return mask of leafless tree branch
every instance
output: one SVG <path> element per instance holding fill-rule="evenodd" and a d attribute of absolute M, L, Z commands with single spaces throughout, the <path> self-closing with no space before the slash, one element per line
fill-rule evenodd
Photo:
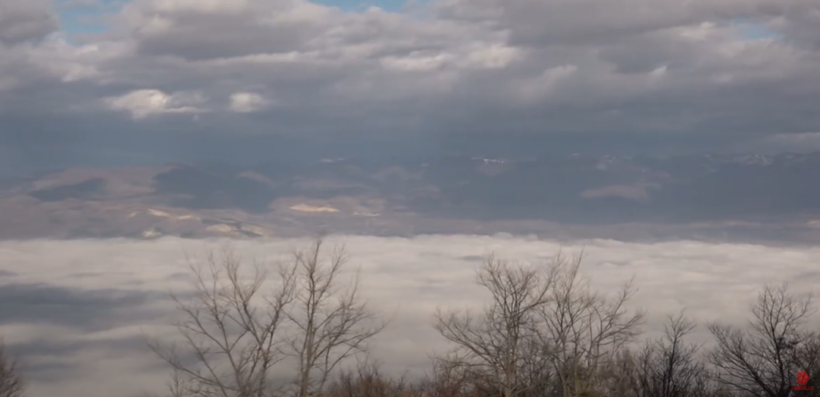
<path fill-rule="evenodd" d="M 5 348 L 4 342 L 0 338 L 0 397 L 23 397 L 25 390 L 25 383 L 20 372 L 20 365 L 18 360 L 9 356 Z"/>
<path fill-rule="evenodd" d="M 717 380 L 726 386 L 752 396 L 787 397 L 793 393 L 793 380 L 796 372 L 802 370 L 817 371 L 816 350 L 816 333 L 805 329 L 806 322 L 814 313 L 811 296 L 797 296 L 790 293 L 786 284 L 779 286 L 766 286 L 759 295 L 756 303 L 752 308 L 753 317 L 745 330 L 723 324 L 712 324 L 708 327 L 716 339 L 717 345 L 709 354 L 709 361 L 716 369 Z"/>

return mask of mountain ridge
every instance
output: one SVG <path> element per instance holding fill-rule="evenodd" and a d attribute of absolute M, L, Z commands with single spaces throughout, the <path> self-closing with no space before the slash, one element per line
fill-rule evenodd
<path fill-rule="evenodd" d="M 775 155 L 751 154 L 709 154 L 669 157 L 570 154 L 521 158 L 461 154 L 411 159 L 338 158 L 292 161 L 275 160 L 249 165 L 172 163 L 163 165 L 101 169 L 81 168 L 4 180 L 0 185 L 0 211 L 8 216 L 0 218 L 0 238 L 31 237 L 125 236 L 162 235 L 200 236 L 229 235 L 256 237 L 321 229 L 378 233 L 429 228 L 423 225 L 452 222 L 452 232 L 473 231 L 492 224 L 504 224 L 515 233 L 527 222 L 540 222 L 546 225 L 572 225 L 592 230 L 625 224 L 685 228 L 703 224 L 750 223 L 774 228 L 789 225 L 813 234 L 820 214 L 820 153 L 786 153 Z M 139 220 L 127 217 L 136 207 L 187 218 L 187 222 L 154 216 Z M 19 215 L 40 213 L 27 222 Z"/>

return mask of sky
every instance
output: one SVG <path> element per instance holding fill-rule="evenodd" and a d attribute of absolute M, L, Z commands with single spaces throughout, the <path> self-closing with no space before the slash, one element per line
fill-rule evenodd
<path fill-rule="evenodd" d="M 218 159 L 226 161 L 263 160 L 278 151 L 302 157 L 333 150 L 343 155 L 446 153 L 465 148 L 476 151 L 506 150 L 527 155 L 537 152 L 635 152 L 639 153 L 809 151 L 820 149 L 820 5 L 812 0 L 433 0 L 406 3 L 399 1 L 305 0 L 0 0 L 0 165 L 13 170 L 41 165 L 64 166 L 103 165 Z"/>
<path fill-rule="evenodd" d="M 428 354 L 447 352 L 451 346 L 433 328 L 433 315 L 438 307 L 444 310 L 480 309 L 489 296 L 475 284 L 475 272 L 484 257 L 492 252 L 499 259 L 538 265 L 548 263 L 560 248 L 565 256 L 585 252 L 581 272 L 597 292 L 611 296 L 633 277 L 636 293 L 627 305 L 628 311 L 646 310 L 645 338 L 656 337 L 666 316 L 684 312 L 698 324 L 689 341 L 708 345 L 711 340 L 705 325 L 711 322 L 739 325 L 748 319 L 750 307 L 764 284 L 788 283 L 793 294 L 811 293 L 820 280 L 817 264 L 820 254 L 817 247 L 773 247 L 743 244 L 719 244 L 684 241 L 642 244 L 603 240 L 576 241 L 562 245 L 555 241 L 511 236 L 428 235 L 409 238 L 388 238 L 363 236 L 329 237 L 327 248 L 343 242 L 351 259 L 341 281 L 360 268 L 360 295 L 382 319 L 392 319 L 387 328 L 372 343 L 371 357 L 382 361 L 385 374 L 418 376 L 430 368 Z M 31 383 L 28 397 L 110 397 L 112 389 L 123 397 L 140 397 L 163 386 L 170 373 L 146 348 L 148 338 L 172 339 L 174 315 L 168 294 L 171 290 L 184 298 L 190 290 L 186 257 L 195 262 L 203 260 L 207 250 L 230 246 L 246 264 L 286 260 L 289 253 L 309 243 L 303 239 L 248 240 L 238 241 L 163 238 L 152 242 L 120 239 L 55 241 L 37 240 L 0 242 L 0 256 L 6 260 L 0 277 L 0 332 L 10 350 L 23 356 Z M 806 324 L 807 329 L 816 329 L 817 315 Z"/>

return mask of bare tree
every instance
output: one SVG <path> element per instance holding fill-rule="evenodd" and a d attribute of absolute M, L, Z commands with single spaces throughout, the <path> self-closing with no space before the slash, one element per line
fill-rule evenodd
<path fill-rule="evenodd" d="M 587 281 L 578 275 L 583 255 L 568 260 L 559 253 L 555 258 L 554 268 L 560 270 L 555 272 L 547 304 L 537 306 L 541 326 L 538 335 L 544 351 L 549 355 L 559 379 L 561 392 L 564 397 L 592 396 L 598 394 L 597 388 L 602 384 L 602 373 L 616 357 L 619 351 L 639 334 L 643 318 L 643 312 L 629 313 L 625 305 L 634 294 L 631 281 L 625 284 L 621 291 L 615 297 L 608 297 L 592 291 Z"/>
<path fill-rule="evenodd" d="M 298 397 L 313 396 L 323 390 L 332 371 L 344 360 L 355 354 L 366 351 L 368 341 L 386 326 L 359 296 L 358 272 L 346 289 L 339 289 L 341 272 L 348 259 L 344 246 L 336 247 L 325 262 L 322 258 L 323 238 L 318 238 L 308 249 L 294 253 L 292 272 L 295 276 L 296 284 L 294 306 L 286 311 L 287 317 L 296 327 L 296 335 L 289 341 L 289 353 L 298 358 L 299 373 L 298 378 Z"/>
<path fill-rule="evenodd" d="M 324 397 L 414 397 L 420 395 L 421 389 L 412 386 L 405 377 L 391 378 L 383 374 L 380 369 L 380 363 L 365 359 L 356 366 L 355 370 L 345 370 L 340 373 L 324 392 Z"/>
<path fill-rule="evenodd" d="M 638 360 L 635 356 L 635 352 L 628 348 L 624 348 L 617 353 L 612 361 L 608 362 L 606 366 L 599 371 L 601 380 L 600 384 L 598 387 L 600 393 L 608 397 L 638 397 L 634 381 L 638 372 Z"/>
<path fill-rule="evenodd" d="M 456 366 L 473 373 L 473 378 L 486 380 L 499 396 L 506 397 L 517 396 L 525 392 L 528 385 L 524 382 L 527 359 L 532 354 L 534 330 L 537 326 L 535 314 L 535 309 L 546 303 L 553 278 L 554 268 L 541 268 L 511 264 L 490 256 L 479 271 L 477 277 L 478 283 L 490 292 L 493 301 L 479 317 L 469 312 L 446 312 L 439 310 L 436 315 L 435 329 L 458 348 L 446 359 L 451 367 Z"/>
<path fill-rule="evenodd" d="M 698 355 L 701 345 L 687 343 L 685 339 L 695 327 L 694 323 L 685 317 L 683 312 L 675 316 L 670 316 L 664 330 L 664 336 L 656 340 L 647 342 L 637 356 L 632 383 L 637 397 L 707 397 L 715 394 L 711 388 L 707 368 L 698 360 Z"/>
<path fill-rule="evenodd" d="M 807 371 L 811 378 L 820 376 L 820 340 L 815 332 L 810 332 L 806 327 L 806 323 L 814 313 L 811 296 L 797 296 L 790 293 L 785 284 L 781 286 L 766 286 L 760 294 L 752 310 L 753 317 L 746 329 L 713 323 L 709 328 L 716 340 L 716 347 L 710 352 L 709 361 L 716 369 L 717 380 L 728 388 L 750 396 L 785 397 L 792 395 L 820 396 L 820 389 L 813 392 L 794 392 L 796 373 L 800 371 Z"/>
<path fill-rule="evenodd" d="M 809 381 L 803 387 L 807 389 L 815 389 L 813 390 L 805 390 L 794 393 L 800 396 L 807 396 L 820 397 L 820 332 L 816 330 L 803 332 L 802 338 L 795 351 L 795 360 L 797 363 L 797 367 L 806 372 L 809 376 Z"/>
<path fill-rule="evenodd" d="M 25 384 L 21 375 L 18 361 L 8 355 L 5 349 L 5 345 L 0 338 L 0 397 L 24 397 Z"/>
<path fill-rule="evenodd" d="M 194 381 L 182 371 L 176 368 L 172 368 L 172 373 L 171 378 L 166 383 L 168 397 L 183 397 L 198 396 L 204 394 L 197 390 L 199 389 Z"/>
<path fill-rule="evenodd" d="M 438 359 L 434 359 L 433 363 L 432 376 L 421 383 L 420 388 L 424 397 L 461 397 L 474 396 L 475 386 L 477 382 L 471 377 L 476 373 L 469 371 L 469 368 L 459 364 L 458 360 Z"/>
<path fill-rule="evenodd" d="M 256 264 L 248 271 L 232 250 L 226 249 L 219 255 L 209 254 L 205 266 L 192 264 L 194 294 L 192 299 L 184 299 L 172 294 L 182 318 L 176 325 L 181 343 L 151 342 L 152 350 L 173 368 L 175 374 L 168 386 L 173 397 L 265 397 L 290 393 L 287 386 L 294 384 L 293 394 L 304 397 L 318 394 L 324 387 L 331 372 L 345 359 L 366 349 L 366 342 L 385 327 L 358 296 L 358 274 L 347 288 L 339 288 L 345 280 L 338 277 L 348 259 L 343 247 L 337 247 L 327 261 L 323 261 L 323 239 L 318 237 L 308 249 L 295 252 L 291 262 L 272 266 Z M 296 359 L 293 365 L 298 371 L 294 382 L 274 382 L 272 371 L 277 364 L 288 359 Z"/>
<path fill-rule="evenodd" d="M 172 294 L 182 319 L 175 325 L 182 342 L 177 343 L 151 342 L 150 346 L 155 353 L 172 367 L 174 375 L 169 387 L 172 396 L 262 397 L 271 395 L 270 373 L 273 367 L 284 358 L 281 349 L 281 329 L 286 318 L 285 308 L 294 298 L 294 271 L 284 266 L 275 267 L 277 271 L 276 287 L 269 291 L 262 291 L 271 274 L 270 269 L 257 263 L 248 273 L 233 251 L 226 248 L 218 255 L 210 253 L 204 266 L 190 262 L 194 294 L 192 299 L 184 299 Z"/>

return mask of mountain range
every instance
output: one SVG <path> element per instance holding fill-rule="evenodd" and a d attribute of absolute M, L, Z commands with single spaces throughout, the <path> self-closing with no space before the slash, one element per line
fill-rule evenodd
<path fill-rule="evenodd" d="M 553 155 L 534 158 L 506 158 L 466 155 L 405 159 L 340 158 L 291 161 L 277 160 L 251 165 L 185 164 L 99 169 L 77 168 L 0 179 L 0 238 L 156 237 L 171 235 L 191 237 L 230 236 L 239 237 L 288 236 L 319 231 L 389 235 L 424 233 L 529 233 L 567 238 L 590 237 L 644 239 L 672 236 L 688 238 L 786 239 L 808 243 L 819 237 L 820 215 L 820 153 L 767 155 L 695 155 L 660 158 L 648 156 Z"/>

